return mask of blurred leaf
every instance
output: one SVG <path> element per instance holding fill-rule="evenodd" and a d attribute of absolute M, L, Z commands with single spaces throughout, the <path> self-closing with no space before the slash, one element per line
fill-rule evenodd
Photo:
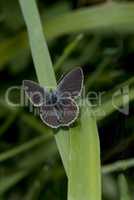
<path fill-rule="evenodd" d="M 8 175 L 3 177 L 1 177 L 0 184 L 0 194 L 2 194 L 13 186 L 23 178 L 26 176 L 27 172 L 25 171 L 21 171 L 17 172 L 13 174 Z"/>
<path fill-rule="evenodd" d="M 91 73 L 91 77 L 90 75 L 86 81 L 86 90 L 88 90 L 96 81 L 102 74 L 104 72 L 105 68 L 110 66 L 112 60 L 113 60 L 111 56 L 106 56 L 108 57 L 104 57 L 103 61 L 102 61 L 95 71 L 94 71 L 92 75 Z"/>
<path fill-rule="evenodd" d="M 30 58 L 29 54 L 29 50 L 27 49 L 21 49 L 17 54 L 13 60 L 11 60 L 10 65 L 9 72 L 10 70 L 12 74 L 15 75 L 19 73 L 24 70 L 27 66 L 29 61 L 29 56 Z"/>
<path fill-rule="evenodd" d="M 134 160 L 132 157 L 131 159 L 125 160 L 121 160 L 111 164 L 104 166 L 102 171 L 104 174 L 116 172 L 120 171 L 124 171 L 130 168 L 133 168 L 134 166 Z"/>
<path fill-rule="evenodd" d="M 35 178 L 35 179 L 31 185 L 30 189 L 25 197 L 26 200 L 35 200 L 39 199 L 40 193 L 43 188 L 44 188 L 46 183 L 52 179 L 55 179 L 56 183 L 58 178 L 64 175 L 64 171 L 63 170 L 58 168 L 59 167 L 54 167 L 54 169 L 49 168 L 51 169 L 49 169 L 47 166 L 43 166 L 43 167 L 40 171 Z"/>
<path fill-rule="evenodd" d="M 84 35 L 79 35 L 74 39 L 76 40 L 74 40 L 67 45 L 67 47 L 65 47 L 65 48 L 62 55 L 60 57 L 55 64 L 54 69 L 56 71 L 58 71 L 62 65 L 69 56 L 78 45 L 81 40 L 82 40 L 83 36 Z"/>
<path fill-rule="evenodd" d="M 44 150 L 42 149 L 43 151 L 41 151 L 37 149 L 37 153 L 36 150 L 34 153 L 36 153 L 35 155 L 31 153 L 27 158 L 23 158 L 19 164 L 18 167 L 19 169 L 16 170 L 16 172 L 13 172 L 9 174 L 3 174 L 5 175 L 1 176 L 0 183 L 0 194 L 4 193 L 12 187 L 19 182 L 28 175 L 32 173 L 40 164 L 47 163 L 47 161 L 51 156 L 55 154 L 55 145 L 54 147 L 53 143 L 47 143 L 47 146 L 45 146 Z M 37 160 L 37 159 L 39 155 L 42 155 L 42 159 Z M 37 154 L 38 154 L 38 156 L 34 156 Z M 43 152 L 43 154 L 41 153 Z M 32 160 L 32 164 L 31 162 Z"/>
<path fill-rule="evenodd" d="M 101 6 L 95 6 L 95 7 L 91 9 L 91 8 L 84 9 L 67 13 L 67 14 L 56 17 L 53 17 L 49 19 L 44 20 L 45 25 L 43 25 L 45 28 L 45 33 L 47 40 L 51 40 L 56 37 L 60 36 L 64 34 L 81 32 L 86 31 L 93 31 L 93 30 L 97 31 L 97 34 L 101 32 L 102 33 L 106 32 L 107 34 L 112 32 L 112 30 L 117 30 L 115 31 L 122 33 L 120 34 L 128 33 L 132 33 L 134 32 L 133 23 L 134 16 L 133 15 L 133 11 L 134 7 L 133 3 L 122 3 L 122 4 L 113 2 L 115 3 L 113 3 L 105 4 Z M 5 64 L 10 61 L 12 57 L 22 48 L 26 49 L 28 45 L 27 42 L 26 32 L 22 32 L 21 34 L 16 36 L 16 38 L 10 39 L 7 44 L 7 42 L 1 44 L 0 47 L 0 56 L 2 59 L 2 61 L 0 61 L 0 66 Z M 22 40 L 22 35 L 23 37 L 23 42 L 21 42 Z M 102 27 L 104 27 L 103 29 L 102 31 Z M 23 43 L 23 47 L 22 46 Z"/>
<path fill-rule="evenodd" d="M 133 14 L 134 4 L 132 3 L 125 3 L 109 2 L 109 3 L 97 6 L 95 6 L 91 8 L 90 7 L 86 9 L 80 9 L 76 11 L 70 12 L 67 14 L 59 16 L 54 19 L 50 19 L 50 20 L 45 22 L 46 36 L 49 39 L 65 34 L 87 31 L 92 31 L 102 33 L 110 33 L 113 31 L 115 31 L 122 34 L 127 33 L 133 33 L 134 31 L 133 25 L 134 19 L 134 12 Z"/>
<path fill-rule="evenodd" d="M 0 127 L 0 137 L 4 134 L 15 120 L 18 114 L 19 113 L 13 113 L 10 115 L 9 116 L 6 120 L 4 124 Z"/>
<path fill-rule="evenodd" d="M 13 60 L 14 59 L 15 59 L 18 54 L 18 52 L 23 51 L 21 50 L 25 48 L 26 51 L 27 47 L 27 41 L 24 33 L 22 32 L 21 34 L 11 39 L 6 39 L 1 42 L 0 47 L 0 69 L 2 69 L 5 65 L 6 64 Z"/>
<path fill-rule="evenodd" d="M 23 26 L 21 25 L 24 25 L 24 20 L 23 22 L 22 16 L 20 10 L 19 4 L 17 0 L 11 0 L 13 1 L 8 0 L 4 1 L 5 0 L 1 0 L 0 3 L 1 11 L 3 15 L 4 20 L 3 20 L 5 24 L 10 30 L 15 31 L 21 29 L 19 28 Z"/>
<path fill-rule="evenodd" d="M 14 148 L 2 153 L 0 153 L 0 162 L 2 162 L 19 154 L 24 153 L 24 152 L 29 150 L 34 147 L 41 144 L 42 142 L 44 143 L 48 140 L 50 139 L 50 135 L 48 134 L 49 135 L 44 135 L 29 141 L 30 142 L 27 142 L 23 144 L 18 146 L 19 147 L 14 147 Z"/>
<path fill-rule="evenodd" d="M 117 183 L 113 176 L 111 175 L 103 175 L 102 180 L 103 188 L 103 192 L 104 198 L 112 200 L 115 199 L 115 200 L 119 197 L 117 197 L 118 192 L 117 187 Z"/>
<path fill-rule="evenodd" d="M 101 103 L 103 104 L 97 107 L 99 108 L 94 109 L 94 113 L 96 116 L 97 120 L 101 120 L 105 118 L 111 114 L 116 111 L 120 111 L 120 109 L 123 105 L 124 107 L 124 114 L 125 112 L 125 111 L 128 113 L 126 113 L 128 116 L 129 112 L 129 107 L 128 110 L 126 110 L 125 110 L 125 106 L 129 105 L 130 102 L 134 100 L 134 89 L 131 89 L 128 91 L 127 98 L 126 97 L 124 102 L 124 98 L 125 94 L 115 95 L 113 93 L 113 97 L 115 98 L 112 98 L 103 103 Z M 123 113 L 123 110 L 122 111 Z"/>
<path fill-rule="evenodd" d="M 119 175 L 118 179 L 120 194 L 120 200 L 131 200 L 130 194 L 129 193 L 127 181 L 124 175 L 122 174 L 120 175 Z"/>

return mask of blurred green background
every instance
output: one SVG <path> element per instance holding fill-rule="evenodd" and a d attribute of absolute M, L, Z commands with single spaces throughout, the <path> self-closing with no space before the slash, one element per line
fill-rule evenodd
<path fill-rule="evenodd" d="M 19 4 L 17 0 L 0 0 L 0 199 L 5 200 L 23 200 L 51 199 L 54 200 L 66 199 L 67 193 L 67 180 L 57 149 L 51 130 L 43 124 L 39 118 L 30 113 L 28 107 L 12 107 L 5 102 L 5 94 L 8 88 L 15 85 L 21 85 L 23 79 L 37 80 L 30 52 L 26 30 Z M 115 91 L 126 83 L 133 92 L 134 80 L 134 30 L 133 26 L 134 22 L 134 4 L 126 1 L 111 2 L 107 2 L 103 0 L 74 0 L 70 1 L 64 0 L 39 0 L 38 4 L 51 56 L 54 64 L 57 81 L 64 74 L 72 69 L 76 66 L 81 66 L 84 72 L 86 92 L 91 91 L 101 92 L 106 91 L 102 98 L 102 105 L 105 109 L 106 104 L 110 101 L 112 95 Z M 102 166 L 108 165 L 120 160 L 127 160 L 134 157 L 134 111 L 133 98 L 131 98 L 129 115 L 125 115 L 113 109 L 103 117 L 97 119 L 101 145 L 101 156 Z M 103 200 L 128 200 L 133 199 L 134 193 L 134 180 L 133 163 L 131 167 L 125 170 L 123 168 L 112 173 L 107 173 L 103 174 Z M 19 102 L 20 95 L 17 90 L 10 95 L 11 99 L 15 102 Z"/>

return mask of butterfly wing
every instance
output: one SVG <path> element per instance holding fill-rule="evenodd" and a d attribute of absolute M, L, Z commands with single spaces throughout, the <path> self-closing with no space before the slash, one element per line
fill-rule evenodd
<path fill-rule="evenodd" d="M 70 97 L 74 98 L 80 96 L 82 91 L 83 85 L 83 72 L 81 68 L 77 68 L 73 70 L 64 77 L 60 82 L 58 86 L 57 91 L 58 95 L 62 96 L 63 97 Z"/>
<path fill-rule="evenodd" d="M 40 108 L 40 116 L 43 122 L 47 125 L 53 128 L 57 128 L 60 127 L 61 123 L 59 119 L 59 113 L 57 109 L 56 109 L 54 105 L 49 105 L 43 104 Z"/>
<path fill-rule="evenodd" d="M 44 98 L 49 99 L 49 92 L 44 90 L 45 89 L 41 87 L 36 83 L 32 81 L 27 80 L 23 81 L 23 86 L 26 94 L 34 106 L 40 107 L 40 116 L 43 122 L 49 126 L 53 128 L 57 128 L 61 126 L 68 126 L 74 122 L 77 118 L 79 113 L 79 109 L 77 105 L 73 99 L 71 98 L 74 98 L 80 95 L 83 87 L 83 73 L 81 68 L 77 68 L 66 75 L 59 84 L 55 94 L 58 100 L 55 105 L 47 104 L 44 100 Z"/>
<path fill-rule="evenodd" d="M 55 105 L 48 105 L 42 104 L 44 105 L 40 107 L 40 116 L 43 122 L 47 125 L 53 128 L 57 128 L 61 126 L 68 126 L 74 122 L 78 116 L 79 112 L 79 109 L 76 103 L 71 99 L 67 98 L 59 102 Z"/>
<path fill-rule="evenodd" d="M 61 125 L 64 126 L 68 126 L 72 124 L 77 119 L 79 112 L 79 108 L 75 102 L 75 101 L 69 98 L 64 98 L 66 99 L 62 99 L 60 103 L 62 111 Z"/>
<path fill-rule="evenodd" d="M 48 92 L 44 90 L 44 88 L 40 86 L 36 83 L 32 81 L 28 80 L 24 80 L 23 83 L 23 88 L 25 92 L 25 93 L 33 105 L 38 107 L 41 106 L 46 98 L 46 97 L 48 94 Z"/>

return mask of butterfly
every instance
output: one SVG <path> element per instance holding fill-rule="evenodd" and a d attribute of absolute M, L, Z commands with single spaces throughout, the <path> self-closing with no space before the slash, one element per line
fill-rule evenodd
<path fill-rule="evenodd" d="M 35 82 L 28 80 L 24 80 L 23 83 L 23 88 L 27 97 L 33 105 L 34 106 L 39 108 L 40 117 L 44 123 L 50 127 L 55 128 L 67 126 L 71 125 L 77 118 L 79 114 L 79 108 L 75 100 L 81 95 L 83 87 L 83 82 L 84 78 L 82 69 L 80 68 L 76 68 L 63 77 L 62 79 L 59 83 L 56 89 L 53 89 L 49 90 L 46 88 L 44 88 Z"/>

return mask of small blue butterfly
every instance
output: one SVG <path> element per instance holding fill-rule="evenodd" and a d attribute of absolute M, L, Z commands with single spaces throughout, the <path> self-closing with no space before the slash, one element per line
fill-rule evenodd
<path fill-rule="evenodd" d="M 72 124 L 77 119 L 79 112 L 79 108 L 74 99 L 81 95 L 82 90 L 83 86 L 83 80 L 84 80 L 83 76 L 83 72 L 81 68 L 76 68 L 66 75 L 60 82 L 55 90 L 47 90 L 47 88 L 44 88 L 32 81 L 28 80 L 24 80 L 23 83 L 23 87 L 26 94 L 30 101 L 34 106 L 39 108 L 39 110 L 40 116 L 43 122 L 50 127 L 55 128 L 57 128 L 63 126 L 68 126 Z"/>

